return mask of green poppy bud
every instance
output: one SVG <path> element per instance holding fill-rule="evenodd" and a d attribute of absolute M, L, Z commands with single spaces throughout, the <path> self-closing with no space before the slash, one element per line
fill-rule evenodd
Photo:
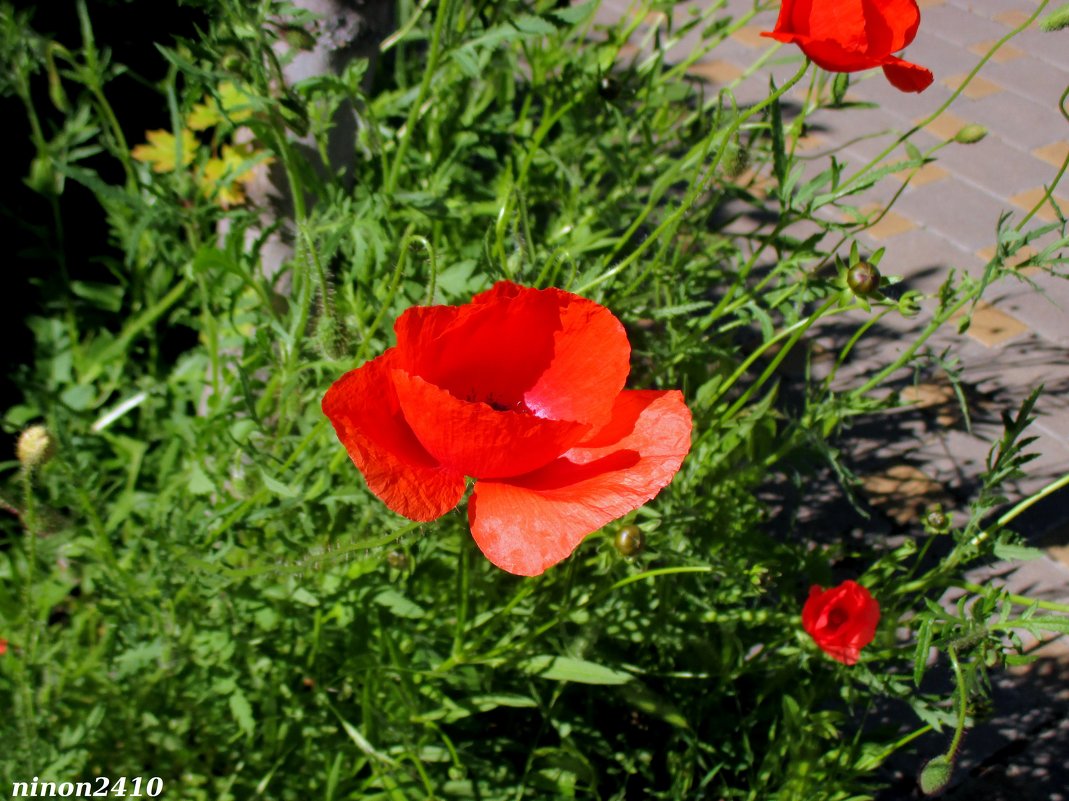
<path fill-rule="evenodd" d="M 861 261 L 849 268 L 847 275 L 847 283 L 851 291 L 856 295 L 866 297 L 874 295 L 879 289 L 881 278 L 878 268 L 867 262 Z"/>
<path fill-rule="evenodd" d="M 636 556 L 644 550 L 645 544 L 645 536 L 641 529 L 635 525 L 629 525 L 620 529 L 615 538 L 614 544 L 619 553 L 627 557 Z"/>
<path fill-rule="evenodd" d="M 1069 2 L 1040 20 L 1038 24 L 1041 30 L 1048 32 L 1057 31 L 1069 27 Z"/>
<path fill-rule="evenodd" d="M 985 138 L 988 132 L 985 127 L 977 124 L 969 124 L 960 129 L 954 137 L 954 141 L 963 144 L 973 144 L 978 142 Z"/>
<path fill-rule="evenodd" d="M 944 755 L 940 755 L 929 761 L 921 771 L 918 782 L 922 792 L 926 795 L 932 795 L 941 791 L 949 784 L 953 768 L 952 762 Z"/>

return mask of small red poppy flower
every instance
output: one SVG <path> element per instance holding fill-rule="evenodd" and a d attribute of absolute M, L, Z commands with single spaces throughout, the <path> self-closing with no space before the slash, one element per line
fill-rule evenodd
<path fill-rule="evenodd" d="M 916 0 L 782 0 L 779 16 L 773 31 L 760 34 L 785 43 L 794 43 L 817 65 L 831 72 L 853 72 L 881 67 L 889 81 L 900 91 L 921 92 L 933 82 L 930 70 L 892 55 L 913 42 L 920 22 L 920 13 Z"/>
<path fill-rule="evenodd" d="M 493 564 L 518 575 L 536 575 L 570 555 L 587 534 L 645 504 L 673 479 L 690 447 L 691 416 L 680 391 L 623 390 L 629 370 L 630 346 L 623 326 L 604 306 L 557 289 L 538 290 L 503 281 L 461 306 L 409 307 L 395 323 L 396 346 L 337 380 L 323 397 L 322 408 L 372 492 L 392 510 L 415 521 L 432 521 L 455 507 L 465 493 L 467 475 L 477 480 L 467 509 L 471 531 L 479 548 Z"/>
<path fill-rule="evenodd" d="M 6 639 L 0 638 L 0 656 L 7 652 L 8 646 L 8 642 Z"/>
<path fill-rule="evenodd" d="M 879 604 L 867 589 L 851 580 L 846 580 L 837 587 L 826 590 L 816 585 L 812 586 L 802 612 L 803 627 L 821 649 L 834 659 L 848 665 L 853 665 L 858 661 L 861 649 L 873 640 L 880 615 Z"/>

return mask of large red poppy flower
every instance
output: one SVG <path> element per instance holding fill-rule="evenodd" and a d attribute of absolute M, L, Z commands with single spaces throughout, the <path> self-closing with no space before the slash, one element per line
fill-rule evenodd
<path fill-rule="evenodd" d="M 558 289 L 537 290 L 502 281 L 462 306 L 412 307 L 395 322 L 396 346 L 337 380 L 323 397 L 322 408 L 372 492 L 394 511 L 413 520 L 430 522 L 454 508 L 465 492 L 467 475 L 477 479 L 467 512 L 475 542 L 492 563 L 514 574 L 536 575 L 570 555 L 586 535 L 648 502 L 673 479 L 690 447 L 691 416 L 679 391 L 624 391 L 631 351 L 623 326 L 604 306 Z"/>
<path fill-rule="evenodd" d="M 802 610 L 803 627 L 821 649 L 834 659 L 848 665 L 856 664 L 860 656 L 860 651 L 873 640 L 880 617 L 880 609 L 877 601 L 865 587 L 851 580 L 846 580 L 838 586 L 825 590 L 814 584 L 810 589 L 809 596 Z"/>
<path fill-rule="evenodd" d="M 913 41 L 920 23 L 920 13 L 916 0 L 783 0 L 775 29 L 761 34 L 785 43 L 795 43 L 818 66 L 833 72 L 852 72 L 881 67 L 891 83 L 901 91 L 921 92 L 933 82 L 933 76 L 929 70 L 893 55 Z"/>

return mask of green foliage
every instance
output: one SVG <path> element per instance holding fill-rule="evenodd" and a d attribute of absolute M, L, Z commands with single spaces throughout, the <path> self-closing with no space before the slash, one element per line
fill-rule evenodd
<path fill-rule="evenodd" d="M 160 775 L 168 793 L 186 799 L 649 798 L 846 799 L 867 797 L 872 772 L 897 746 L 858 724 L 878 696 L 903 699 L 932 727 L 965 721 L 918 692 L 931 646 L 954 655 L 961 688 L 981 693 L 989 662 L 1016 658 L 1010 631 L 1065 631 L 1065 620 L 987 587 L 954 614 L 933 603 L 973 560 L 1031 555 L 990 513 L 1005 502 L 999 486 L 1024 468 L 1033 398 L 1006 425 L 964 526 L 948 526 L 951 555 L 924 562 L 936 529 L 895 551 L 860 554 L 887 621 L 855 670 L 827 661 L 800 630 L 799 610 L 809 583 L 826 583 L 846 544 L 812 549 L 804 530 L 773 535 L 762 492 L 831 463 L 849 494 L 852 477 L 840 454 L 850 421 L 893 407 L 885 386 L 919 360 L 930 337 L 1008 273 L 1012 257 L 1044 233 L 1059 236 L 1029 263 L 1051 269 L 1066 243 L 1064 226 L 1021 230 L 1001 221 L 997 252 L 981 280 L 949 274 L 925 326 L 896 360 L 849 387 L 832 379 L 857 342 L 884 316 L 916 314 L 918 298 L 884 293 L 890 278 L 856 298 L 844 278 L 862 260 L 854 237 L 880 217 L 855 208 L 856 195 L 892 173 L 913 172 L 934 157 L 905 139 L 852 175 L 835 158 L 809 172 L 793 152 L 809 113 L 843 105 L 847 81 L 816 74 L 804 108 L 791 119 L 778 100 L 810 71 L 807 65 L 760 104 L 740 108 L 727 88 L 711 98 L 664 54 L 685 33 L 701 34 L 691 62 L 747 22 L 710 10 L 687 17 L 667 3 L 644 3 L 671 16 L 646 56 L 624 54 L 634 24 L 594 27 L 595 2 L 399 3 L 402 18 L 373 77 L 366 61 L 288 87 L 279 82 L 279 40 L 301 44 L 304 19 L 286 4 L 214 0 L 207 29 L 188 41 L 158 33 L 159 109 L 179 132 L 195 107 L 227 85 L 247 87 L 251 115 L 240 124 L 275 163 L 293 195 L 293 219 L 278 224 L 294 253 L 273 276 L 260 263 L 267 235 L 254 208 L 224 208 L 197 188 L 193 167 L 158 172 L 133 157 L 108 84 L 125 69 L 95 42 L 87 3 L 78 3 L 81 42 L 56 42 L 34 32 L 35 19 L 2 7 L 3 90 L 26 105 L 34 152 L 27 183 L 55 201 L 49 236 L 61 236 L 62 197 L 75 182 L 99 201 L 113 247 L 106 281 L 70 278 L 60 258 L 42 305 L 26 314 L 37 344 L 4 430 L 43 420 L 57 441 L 56 457 L 34 474 L 2 462 L 6 516 L 0 529 L 0 635 L 13 644 L 0 661 L 0 699 L 15 712 L 0 719 L 0 781 Z M 633 348 L 631 387 L 682 387 L 695 417 L 694 448 L 674 482 L 650 505 L 589 538 L 570 560 L 531 580 L 500 573 L 477 553 L 461 509 L 431 524 L 406 523 L 371 496 L 320 413 L 319 401 L 330 382 L 392 344 L 391 321 L 413 303 L 459 303 L 500 279 L 577 291 L 604 303 L 626 323 Z M 786 392 L 781 367 L 828 318 L 854 326 L 831 373 Z M 356 115 L 356 143 L 340 164 L 327 157 L 336 112 Z M 628 559 L 614 545 L 618 530 L 636 525 L 646 544 Z M 915 641 L 896 643 L 893 624 L 909 612 Z M 54 113 L 45 115 L 34 87 L 43 75 Z M 816 224 L 817 233 L 800 240 L 795 224 Z M 178 347 L 167 334 L 192 334 Z"/>

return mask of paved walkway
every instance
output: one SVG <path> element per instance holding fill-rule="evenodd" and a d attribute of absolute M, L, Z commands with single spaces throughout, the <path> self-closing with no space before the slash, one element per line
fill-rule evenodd
<path fill-rule="evenodd" d="M 1069 470 L 1069 281 L 1027 268 L 1022 271 L 1042 292 L 1023 282 L 1004 282 L 990 289 L 965 335 L 947 330 L 934 345 L 961 360 L 961 382 L 970 405 L 971 427 L 966 426 L 949 383 L 934 371 L 905 392 L 918 406 L 893 419 L 884 418 L 870 441 L 872 462 L 883 465 L 864 482 L 870 503 L 885 512 L 884 531 L 912 522 L 933 499 L 961 510 L 974 492 L 989 446 L 1001 436 L 1001 410 L 1013 410 L 1040 382 L 1046 386 L 1031 433 L 1038 436 L 1028 477 L 1006 487 L 1011 501 L 1022 498 Z M 990 134 L 978 144 L 949 143 L 911 181 L 888 214 L 862 237 L 862 245 L 887 248 L 881 270 L 902 276 L 906 287 L 933 292 L 953 267 L 978 276 L 993 252 L 999 216 L 1009 210 L 1018 220 L 1037 203 L 1069 153 L 1069 122 L 1058 111 L 1059 98 L 1069 84 L 1069 30 L 1050 33 L 1031 27 L 1000 47 L 951 107 L 912 139 L 920 149 L 951 140 L 966 123 L 982 124 Z M 848 98 L 879 104 L 873 108 L 818 112 L 799 149 L 805 156 L 833 152 L 849 171 L 866 163 L 898 134 L 917 125 L 944 103 L 997 41 L 1028 20 L 1039 0 L 920 0 L 922 18 L 919 32 L 905 57 L 932 70 L 936 82 L 920 95 L 897 92 L 878 71 L 852 77 Z M 1069 647 L 1057 641 L 1043 651 L 1055 656 L 1022 673 L 1003 672 L 995 684 L 995 707 L 1004 710 L 966 738 L 952 797 L 1022 801 L 1069 799 L 1069 772 L 1063 758 L 1069 747 Z M 1062 492 L 1017 523 L 1031 543 L 1047 546 L 1048 558 L 1012 565 L 999 564 L 971 574 L 973 581 L 996 580 L 1037 597 L 1069 601 L 1069 492 Z M 742 81 L 743 72 L 776 43 L 758 34 L 774 26 L 778 5 L 758 14 L 691 70 L 714 85 L 730 85 L 741 103 L 765 97 L 770 72 L 782 83 L 796 71 L 801 54 L 792 45 L 779 48 L 758 73 Z M 867 341 L 852 363 L 855 374 L 887 363 L 902 346 L 904 325 L 899 321 Z M 872 189 L 858 205 L 884 205 L 902 185 L 892 177 Z M 599 18 L 609 22 L 631 12 L 629 0 L 603 0 Z M 901 780 L 885 799 L 913 797 L 913 765 L 905 765 Z M 727 0 L 721 14 L 739 18 L 753 9 L 753 0 Z M 669 52 L 669 61 L 682 60 L 699 42 L 696 33 Z M 1055 208 L 1047 202 L 1033 218 L 1030 228 L 1057 220 Z M 1054 192 L 1054 202 L 1069 215 L 1069 176 Z M 675 3 L 675 20 L 683 20 L 689 8 L 706 8 L 712 0 Z M 919 749 L 936 754 L 946 738 L 934 735 Z M 659 19 L 654 14 L 636 34 L 635 42 Z M 788 99 L 800 100 L 805 89 L 797 86 Z"/>

